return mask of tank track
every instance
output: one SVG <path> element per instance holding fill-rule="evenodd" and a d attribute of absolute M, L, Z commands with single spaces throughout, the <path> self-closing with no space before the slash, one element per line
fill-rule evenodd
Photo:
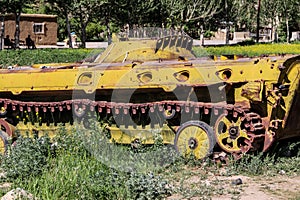
<path fill-rule="evenodd" d="M 216 103 L 177 101 L 170 100 L 144 103 L 125 103 L 101 101 L 96 101 L 88 99 L 77 99 L 54 102 L 27 102 L 16 100 L 0 98 L 0 105 L 1 109 L 0 116 L 5 119 L 10 123 L 14 125 L 18 125 L 18 120 L 22 120 L 22 116 L 10 116 L 7 114 L 16 112 L 20 114 L 25 113 L 31 113 L 35 114 L 40 113 L 49 113 L 53 116 L 54 113 L 73 112 L 72 117 L 80 119 L 87 117 L 87 112 L 95 112 L 103 119 L 113 116 L 116 123 L 116 118 L 119 118 L 116 125 L 125 125 L 126 128 L 131 125 L 135 126 L 144 126 L 150 124 L 151 127 L 158 123 L 161 127 L 167 121 L 168 125 L 173 126 L 180 126 L 184 121 L 178 121 L 178 116 L 175 114 L 190 114 L 189 117 L 193 114 L 199 116 L 201 114 L 206 116 L 211 115 L 217 117 L 221 115 L 225 116 L 230 115 L 235 118 L 240 117 L 243 128 L 246 130 L 249 137 L 245 143 L 245 147 L 241 147 L 241 152 L 243 153 L 260 148 L 261 142 L 257 146 L 255 141 L 260 141 L 264 136 L 263 130 L 266 128 L 262 125 L 262 120 L 258 114 L 250 112 L 245 108 L 222 102 Z M 58 119 L 50 122 L 51 123 L 65 123 L 72 122 L 73 119 L 63 120 Z M 153 118 L 149 122 L 149 117 L 151 113 L 155 114 L 157 120 L 153 120 Z M 127 123 L 126 119 L 133 119 L 134 124 Z M 40 123 L 47 123 L 47 119 Z M 192 119 L 186 118 L 187 121 Z M 10 136 L 12 133 L 8 133 Z"/>
<path fill-rule="evenodd" d="M 73 111 L 76 117 L 83 117 L 87 111 L 92 111 L 90 112 L 98 111 L 99 113 L 103 113 L 115 115 L 124 114 L 126 115 L 129 114 L 133 115 L 140 114 L 152 113 L 156 111 L 163 114 L 166 119 L 170 119 L 173 117 L 164 112 L 169 111 L 178 113 L 182 111 L 186 113 L 194 112 L 195 114 L 199 114 L 201 112 L 206 115 L 210 114 L 211 110 L 216 116 L 222 113 L 227 114 L 228 112 L 232 112 L 236 115 L 245 115 L 245 110 L 240 106 L 235 106 L 230 104 L 222 103 L 215 103 L 178 101 L 169 100 L 152 102 L 142 103 L 121 103 L 117 102 L 97 101 L 92 100 L 88 99 L 81 99 L 69 100 L 54 102 L 28 102 L 16 100 L 6 99 L 0 98 L 0 108 L 1 106 L 0 116 L 4 116 L 7 114 L 7 110 L 24 112 L 22 111 L 31 112 L 42 112 L 44 113 L 49 112 L 53 113 L 59 111 L 59 112 L 68 111 Z"/>

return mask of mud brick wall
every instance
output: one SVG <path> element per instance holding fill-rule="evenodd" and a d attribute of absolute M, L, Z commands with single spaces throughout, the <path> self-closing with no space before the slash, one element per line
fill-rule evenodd
<path fill-rule="evenodd" d="M 34 41 L 36 45 L 56 45 L 57 41 L 57 16 L 53 15 L 33 14 L 23 14 L 21 15 L 20 24 L 20 40 L 25 42 L 25 38 L 29 35 L 31 35 L 32 40 Z M 10 14 L 5 16 L 5 27 L 4 36 L 9 35 L 11 39 L 14 39 L 16 25 L 15 24 L 15 16 Z M 37 23 L 43 24 L 43 33 L 34 33 L 34 24 L 36 24 Z"/>

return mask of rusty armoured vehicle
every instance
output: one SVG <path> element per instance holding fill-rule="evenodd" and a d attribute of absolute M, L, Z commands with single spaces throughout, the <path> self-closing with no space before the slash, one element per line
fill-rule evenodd
<path fill-rule="evenodd" d="M 106 48 L 106 50 L 90 62 L 60 64 L 60 63 L 15 67 L 0 70 L 0 105 L 1 143 L 2 153 L 7 147 L 9 138 L 14 138 L 16 128 L 21 135 L 30 132 L 40 135 L 49 133 L 54 135 L 59 123 L 65 126 L 72 126 L 75 121 L 79 121 L 85 125 L 91 113 L 97 116 L 98 121 L 112 119 L 113 123 L 106 126 L 110 133 L 110 141 L 123 144 L 130 144 L 136 142 L 151 144 L 155 141 L 150 133 L 157 129 L 165 144 L 173 144 L 176 150 L 183 155 L 194 154 L 196 158 L 201 159 L 206 157 L 219 150 L 238 156 L 246 152 L 259 151 L 267 151 L 274 141 L 300 136 L 300 116 L 297 112 L 300 108 L 299 89 L 300 71 L 300 56 L 292 55 L 260 57 L 252 57 L 224 56 L 218 57 L 210 56 L 197 58 L 193 55 L 192 48 L 193 40 L 187 34 L 161 31 L 155 34 L 141 33 L 137 32 L 121 37 Z M 143 34 L 143 39 L 134 36 Z"/>

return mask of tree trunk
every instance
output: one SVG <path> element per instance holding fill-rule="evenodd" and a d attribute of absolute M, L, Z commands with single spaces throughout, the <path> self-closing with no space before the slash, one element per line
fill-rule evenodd
<path fill-rule="evenodd" d="M 108 21 L 108 19 L 105 20 L 107 30 L 107 34 L 108 44 L 109 46 L 112 42 L 112 36 Z"/>
<path fill-rule="evenodd" d="M 229 43 L 229 34 L 230 28 L 229 27 L 228 12 L 228 7 L 227 0 L 225 0 L 225 5 L 226 19 L 226 30 L 225 28 L 226 32 L 225 39 L 225 44 L 228 45 Z"/>
<path fill-rule="evenodd" d="M 15 47 L 14 45 L 15 48 L 19 48 L 19 44 L 20 38 L 19 40 L 20 34 L 20 18 L 21 14 L 20 12 L 16 12 L 15 15 L 15 21 L 16 25 L 15 34 L 15 39 L 14 43 Z"/>
<path fill-rule="evenodd" d="M 72 39 L 71 33 L 70 22 L 68 17 L 68 13 L 65 13 L 66 19 L 66 23 L 68 35 L 69 40 L 68 45 L 69 43 L 69 48 L 73 48 Z"/>
<path fill-rule="evenodd" d="M 279 15 L 277 14 L 275 18 L 275 28 L 274 39 L 276 42 L 277 44 L 278 42 L 278 27 L 280 23 L 279 20 Z"/>
<path fill-rule="evenodd" d="M 4 48 L 4 31 L 5 25 L 4 27 L 5 22 L 4 17 L 3 15 L 1 18 L 1 46 L 0 50 L 3 50 Z"/>
<path fill-rule="evenodd" d="M 274 21 L 272 18 L 271 23 L 271 35 L 270 33 L 271 39 L 270 37 L 272 44 L 274 41 L 274 36 L 273 38 L 274 30 Z"/>
<path fill-rule="evenodd" d="M 81 46 L 82 48 L 86 48 L 86 28 L 87 24 L 85 23 L 83 23 L 82 26 L 81 41 Z"/>
<path fill-rule="evenodd" d="M 81 38 L 80 36 L 81 42 L 81 46 L 82 48 L 86 48 L 86 31 L 87 21 L 85 24 L 82 14 L 83 13 L 80 5 L 80 12 L 81 10 L 80 14 L 80 18 L 81 30 Z"/>
<path fill-rule="evenodd" d="M 226 29 L 225 42 L 226 45 L 229 45 L 229 41 L 230 37 L 229 39 L 230 35 L 230 29 L 228 24 L 230 23 L 226 22 Z"/>
<path fill-rule="evenodd" d="M 203 27 L 201 24 L 199 31 L 200 39 L 199 37 L 201 44 L 201 46 L 204 46 L 204 32 Z"/>
<path fill-rule="evenodd" d="M 258 0 L 257 15 L 257 20 L 256 35 L 256 42 L 259 43 L 259 35 L 260 21 L 260 12 L 261 0 Z"/>
<path fill-rule="evenodd" d="M 108 44 L 109 46 L 112 42 L 112 38 L 110 28 L 108 24 L 107 25 L 107 32 Z"/>
<path fill-rule="evenodd" d="M 289 27 L 289 20 L 287 15 L 286 18 L 286 39 L 288 44 L 290 41 Z"/>

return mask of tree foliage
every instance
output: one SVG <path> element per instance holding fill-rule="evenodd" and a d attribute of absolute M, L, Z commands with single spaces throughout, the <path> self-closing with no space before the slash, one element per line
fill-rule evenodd
<path fill-rule="evenodd" d="M 70 48 L 73 48 L 72 44 L 71 29 L 70 20 L 70 16 L 75 9 L 74 10 L 74 6 L 75 0 L 45 0 L 46 3 L 50 3 L 48 4 L 51 5 L 52 9 L 56 11 L 57 12 L 59 17 L 61 17 L 65 19 L 66 30 L 67 30 L 68 41 Z"/>
<path fill-rule="evenodd" d="M 73 17 L 76 22 L 76 23 L 78 26 L 78 34 L 79 32 L 81 42 L 83 47 L 85 48 L 86 34 L 86 30 L 88 23 L 92 22 L 92 19 L 96 18 L 99 10 L 100 10 L 101 6 L 102 6 L 107 2 L 104 0 L 74 0 L 74 5 L 73 3 L 74 8 Z"/>
<path fill-rule="evenodd" d="M 191 21 L 194 21 L 202 19 L 211 18 L 217 13 L 221 10 L 222 2 L 221 0 L 213 0 L 215 1 L 207 0 L 162 0 L 164 7 L 168 8 L 167 11 L 168 16 L 170 21 L 177 22 L 178 24 L 182 26 L 182 25 Z"/>
<path fill-rule="evenodd" d="M 71 32 L 75 32 L 80 38 L 83 48 L 87 39 L 99 38 L 104 35 L 110 36 L 112 32 L 120 30 L 126 27 L 142 27 L 147 26 L 170 27 L 183 30 L 194 37 L 198 37 L 206 31 L 212 30 L 214 31 L 225 26 L 227 30 L 255 32 L 257 27 L 258 5 L 259 0 L 154 0 L 150 0 L 146 1 L 142 0 L 38 0 L 34 1 L 24 0 L 1 0 L 1 13 L 7 13 L 9 12 L 18 14 L 22 12 L 33 13 L 37 13 L 54 14 L 58 15 L 59 28 L 58 35 L 60 40 L 67 37 L 71 42 Z M 272 31 L 285 36 L 286 40 L 289 40 L 290 32 L 300 30 L 300 13 L 299 15 L 300 3 L 298 0 L 276 0 L 270 1 L 264 0 L 260 0 L 261 4 L 260 23 L 260 27 L 271 27 Z M 69 46 L 72 47 L 72 42 Z"/>

